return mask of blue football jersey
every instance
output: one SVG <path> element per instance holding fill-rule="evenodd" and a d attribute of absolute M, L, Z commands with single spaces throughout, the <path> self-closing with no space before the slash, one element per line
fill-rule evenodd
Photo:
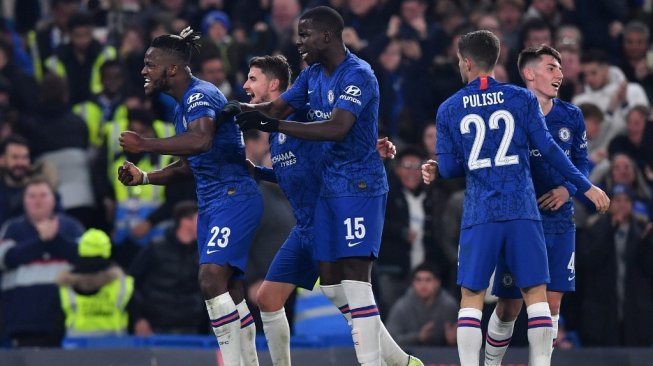
<path fill-rule="evenodd" d="M 271 133 L 269 138 L 271 159 L 275 176 L 279 185 L 288 199 L 293 209 L 298 227 L 307 228 L 312 227 L 316 202 L 322 186 L 322 165 L 326 147 L 332 144 L 328 142 L 319 142 L 303 140 L 280 133 Z M 288 118 L 294 121 L 307 121 L 307 109 L 296 112 Z"/>
<path fill-rule="evenodd" d="M 574 105 L 554 98 L 552 110 L 545 116 L 546 125 L 554 140 L 565 153 L 580 172 L 587 176 L 589 169 L 589 164 L 584 120 L 580 109 Z M 552 189 L 564 184 L 572 197 L 578 190 L 556 170 L 554 166 L 544 159 L 538 149 L 531 149 L 530 154 L 531 174 L 532 174 L 535 191 L 538 198 Z M 573 221 L 573 204 L 571 200 L 555 211 L 541 211 L 543 228 L 545 233 L 562 233 L 573 231 L 575 227 Z"/>
<path fill-rule="evenodd" d="M 221 198 L 237 195 L 244 198 L 258 194 L 258 189 L 254 180 L 248 173 L 245 157 L 244 144 L 241 131 L 233 121 L 223 122 L 214 135 L 211 149 L 203 153 L 186 157 L 196 181 L 198 206 L 201 211 L 218 208 L 221 203 Z M 215 120 L 227 101 L 223 94 L 211 83 L 193 77 L 190 85 L 175 109 L 175 129 L 177 134 L 186 132 L 189 124 L 204 116 Z"/>
<path fill-rule="evenodd" d="M 384 166 L 377 151 L 379 94 L 378 82 L 369 64 L 347 51 L 345 59 L 331 75 L 326 75 L 323 66 L 317 63 L 303 70 L 291 88 L 280 97 L 296 110 L 303 108 L 308 102 L 310 109 L 308 115 L 311 121 L 329 120 L 334 108 L 346 110 L 356 116 L 356 121 L 343 140 L 326 145 L 324 158 L 323 183 L 321 193 L 322 197 L 377 196 L 387 192 L 388 186 Z"/>
<path fill-rule="evenodd" d="M 466 177 L 466 185 L 462 223 L 463 228 L 483 223 L 519 219 L 540 220 L 529 164 L 529 145 L 537 148 L 575 185 L 585 191 L 591 186 L 588 180 L 573 167 L 548 132 L 540 106 L 533 93 L 523 88 L 497 82 L 492 78 L 484 76 L 476 79 L 448 99 L 439 107 L 436 118 L 438 159 L 454 158 L 463 166 Z"/>

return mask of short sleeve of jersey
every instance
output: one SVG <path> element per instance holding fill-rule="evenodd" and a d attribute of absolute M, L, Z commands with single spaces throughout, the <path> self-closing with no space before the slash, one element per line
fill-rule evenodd
<path fill-rule="evenodd" d="M 308 75 L 312 68 L 310 67 L 303 70 L 299 75 L 296 80 L 291 87 L 280 96 L 289 105 L 294 109 L 297 110 L 304 107 L 308 101 Z"/>
<path fill-rule="evenodd" d="M 376 94 L 378 96 L 378 86 L 371 84 L 375 79 L 373 76 L 362 70 L 358 72 L 348 73 L 343 77 L 343 79 L 340 84 L 341 88 L 335 97 L 334 109 L 337 108 L 349 111 L 358 118 L 364 108 Z M 374 89 L 377 89 L 376 93 L 374 93 Z"/>
<path fill-rule="evenodd" d="M 205 91 L 196 89 L 185 98 L 187 98 L 185 102 L 184 110 L 186 121 L 190 123 L 203 117 L 208 117 L 214 119 L 216 118 L 216 110 L 222 110 L 225 104 L 222 100 Z"/>
<path fill-rule="evenodd" d="M 446 112 L 445 104 L 443 104 L 441 108 L 438 109 L 436 117 L 436 133 L 438 137 L 436 140 L 436 152 L 439 154 L 454 154 L 454 150 L 448 124 L 449 119 Z"/>

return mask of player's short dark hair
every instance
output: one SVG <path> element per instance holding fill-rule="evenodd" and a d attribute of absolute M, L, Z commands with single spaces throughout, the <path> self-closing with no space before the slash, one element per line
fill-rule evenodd
<path fill-rule="evenodd" d="M 173 207 L 173 212 L 174 225 L 176 229 L 179 225 L 182 219 L 189 218 L 198 212 L 198 207 L 196 202 L 192 200 L 184 200 L 179 202 Z"/>
<path fill-rule="evenodd" d="M 584 119 L 593 118 L 594 118 L 601 122 L 603 121 L 604 115 L 600 108 L 596 105 L 592 103 L 583 103 L 578 106 L 581 111 L 582 114 Z"/>
<path fill-rule="evenodd" d="M 308 10 L 301 15 L 300 20 L 310 20 L 312 25 L 316 30 L 329 32 L 341 38 L 344 27 L 344 21 L 341 15 L 335 10 L 326 6 L 318 6 Z"/>
<path fill-rule="evenodd" d="M 249 67 L 257 67 L 270 79 L 278 79 L 280 83 L 280 89 L 285 90 L 288 88 L 291 77 L 291 69 L 286 58 L 282 55 L 267 55 L 263 56 L 258 56 L 251 59 L 249 63 Z"/>
<path fill-rule="evenodd" d="M 430 272 L 435 278 L 440 279 L 441 279 L 441 271 L 439 267 L 434 264 L 430 262 L 423 262 L 413 269 L 411 278 L 414 279 L 417 273 L 420 272 Z"/>
<path fill-rule="evenodd" d="M 551 56 L 555 59 L 561 64 L 562 60 L 560 53 L 552 47 L 545 45 L 541 45 L 534 47 L 529 47 L 521 51 L 518 57 L 518 61 L 517 62 L 520 75 L 526 65 L 534 61 L 539 60 L 542 56 L 547 55 Z"/>
<path fill-rule="evenodd" d="M 14 134 L 7 136 L 0 144 L 0 155 L 4 155 L 6 152 L 7 148 L 10 144 L 14 144 L 24 146 L 28 148 L 29 150 L 29 144 L 27 140 L 27 139 L 20 135 L 16 134 Z"/>
<path fill-rule="evenodd" d="M 604 51 L 597 49 L 591 49 L 582 53 L 580 60 L 580 64 L 597 63 L 603 65 L 609 65 L 609 60 L 607 55 Z"/>
<path fill-rule="evenodd" d="M 88 13 L 79 12 L 72 15 L 68 21 L 67 26 L 69 31 L 82 27 L 86 27 L 93 28 L 95 24 L 93 19 Z"/>
<path fill-rule="evenodd" d="M 151 43 L 150 47 L 160 49 L 182 61 L 185 66 L 189 64 L 193 53 L 198 51 L 200 46 L 198 41 L 201 35 L 201 33 L 194 31 L 189 27 L 181 31 L 180 35 L 175 35 L 169 34 L 156 37 Z"/>
<path fill-rule="evenodd" d="M 458 46 L 459 53 L 464 57 L 473 60 L 478 67 L 484 71 L 488 71 L 494 68 L 498 59 L 500 48 L 500 41 L 492 32 L 485 30 L 477 30 L 464 35 L 459 39 Z"/>

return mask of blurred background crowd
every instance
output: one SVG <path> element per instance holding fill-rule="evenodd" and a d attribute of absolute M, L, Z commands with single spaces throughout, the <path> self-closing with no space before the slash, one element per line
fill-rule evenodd
<path fill-rule="evenodd" d="M 581 203 L 576 203 L 577 255 L 568 265 L 576 277 L 577 293 L 566 295 L 561 314 L 568 337 L 558 336 L 560 346 L 653 346 L 653 241 L 651 233 L 653 174 L 653 53 L 650 36 L 653 13 L 652 0 L 46 0 L 2 0 L 0 7 L 0 219 L 1 334 L 6 346 L 57 346 L 65 334 L 202 334 L 210 331 L 197 283 L 196 225 L 197 215 L 193 182 L 164 187 L 152 186 L 125 187 L 117 180 L 117 167 L 128 159 L 147 172 L 170 164 L 171 156 L 123 153 L 117 139 L 121 131 L 132 130 L 149 137 L 171 136 L 174 100 L 163 94 L 145 98 L 141 71 L 144 51 L 155 36 L 177 32 L 189 25 L 203 33 L 201 52 L 193 60 L 193 74 L 216 85 L 229 99 L 248 100 L 244 87 L 251 56 L 282 53 L 292 66 L 294 78 L 304 66 L 295 47 L 296 21 L 305 8 L 325 4 L 339 10 L 345 21 L 344 40 L 349 49 L 371 64 L 380 84 L 379 128 L 398 146 L 399 154 L 387 166 L 390 189 L 381 253 L 374 269 L 379 304 L 388 329 L 401 345 L 454 345 L 459 293 L 455 284 L 457 249 L 464 180 L 439 181 L 427 188 L 421 181 L 420 164 L 435 155 L 435 112 L 440 104 L 462 86 L 457 66 L 456 43 L 459 36 L 473 29 L 491 29 L 503 42 L 495 79 L 522 85 L 517 69 L 517 54 L 525 47 L 547 43 L 561 52 L 564 80 L 558 97 L 579 106 L 585 119 L 592 180 L 612 196 L 610 213 L 599 217 Z M 294 224 L 291 209 L 278 187 L 260 182 L 265 201 L 265 214 L 252 248 L 247 278 L 251 303 L 272 258 Z M 270 165 L 267 134 L 250 130 L 245 137 L 248 158 L 260 165 Z M 517 330 L 512 344 L 526 344 L 525 333 Z M 102 294 L 105 308 L 100 309 L 96 294 Z"/>

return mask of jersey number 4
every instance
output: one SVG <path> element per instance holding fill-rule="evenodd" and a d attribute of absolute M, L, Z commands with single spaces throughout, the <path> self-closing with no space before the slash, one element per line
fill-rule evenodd
<path fill-rule="evenodd" d="M 492 167 L 491 158 L 485 158 L 479 159 L 479 155 L 485 139 L 486 130 L 485 123 L 482 117 L 476 114 L 468 114 L 460 121 L 460 130 L 462 134 L 471 133 L 471 125 L 475 125 L 475 136 L 469 158 L 468 165 L 470 170 Z M 505 126 L 505 130 L 494 159 L 494 165 L 499 166 L 510 165 L 519 163 L 519 156 L 515 155 L 506 156 L 507 151 L 512 139 L 514 132 L 514 119 L 511 113 L 505 110 L 497 110 L 489 117 L 489 127 L 492 131 L 500 128 L 499 121 L 503 119 Z"/>

